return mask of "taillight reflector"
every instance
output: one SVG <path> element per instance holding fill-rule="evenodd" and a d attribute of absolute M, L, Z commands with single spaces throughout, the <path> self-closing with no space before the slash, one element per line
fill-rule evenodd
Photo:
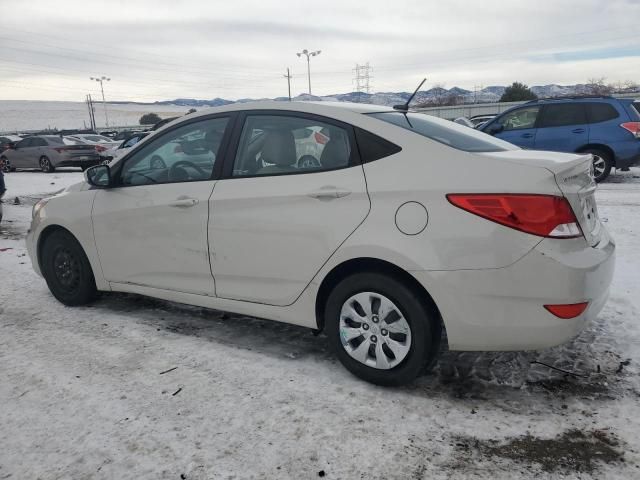
<path fill-rule="evenodd" d="M 638 138 L 640 138 L 640 122 L 625 122 L 627 123 L 622 123 L 620 126 L 628 131 Z"/>
<path fill-rule="evenodd" d="M 448 194 L 447 199 L 454 205 L 469 212 L 489 220 L 520 231 L 538 236 L 556 238 L 574 238 L 582 236 L 582 232 L 572 209 L 566 198 L 552 195 L 524 194 Z"/>
<path fill-rule="evenodd" d="M 548 305 L 544 305 L 544 308 L 557 317 L 563 319 L 571 319 L 576 317 L 582 314 L 586 309 L 588 305 L 588 302 L 584 302 L 582 303 L 570 304 Z"/>

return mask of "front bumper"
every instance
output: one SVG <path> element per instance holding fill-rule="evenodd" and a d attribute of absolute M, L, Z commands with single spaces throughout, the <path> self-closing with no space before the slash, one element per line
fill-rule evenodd
<path fill-rule="evenodd" d="M 411 272 L 431 294 L 439 309 L 445 324 L 450 349 L 490 351 L 533 350 L 555 346 L 566 342 L 578 334 L 601 310 L 606 302 L 615 265 L 615 244 L 605 231 L 599 245 L 590 248 L 584 239 L 545 239 L 523 258 L 510 266 L 496 269 L 429 272 Z M 588 309 L 578 317 L 567 320 L 557 318 L 545 309 L 543 305 L 579 303 L 589 301 Z"/>

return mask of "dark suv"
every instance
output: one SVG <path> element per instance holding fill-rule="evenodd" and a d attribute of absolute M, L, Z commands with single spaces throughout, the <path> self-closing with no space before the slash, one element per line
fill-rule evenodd
<path fill-rule="evenodd" d="M 590 153 L 594 155 L 594 173 L 596 181 L 600 182 L 606 178 L 613 167 L 625 170 L 640 162 L 640 101 L 631 99 L 621 99 L 610 97 L 565 97 L 563 98 L 534 100 L 506 111 L 481 127 L 483 131 L 527 149 Z"/>

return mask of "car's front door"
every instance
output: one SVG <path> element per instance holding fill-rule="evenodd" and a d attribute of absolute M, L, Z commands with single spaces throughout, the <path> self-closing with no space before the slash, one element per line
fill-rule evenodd
<path fill-rule="evenodd" d="M 533 148 L 536 136 L 536 122 L 539 111 L 539 106 L 532 106 L 528 107 L 523 107 L 504 114 L 498 119 L 491 123 L 499 122 L 503 127 L 501 131 L 495 134 L 495 136 L 523 148 L 529 149 Z"/>
<path fill-rule="evenodd" d="M 215 295 L 214 281 L 210 268 L 207 236 L 208 204 L 221 163 L 227 141 L 229 116 L 194 121 L 175 127 L 135 150 L 114 171 L 116 187 L 98 191 L 93 205 L 93 220 L 95 239 L 104 276 L 109 282 L 130 284 L 203 295 Z M 189 156 L 165 147 L 169 144 L 195 142 L 207 146 L 209 153 L 208 163 L 199 155 L 196 163 L 189 160 Z"/>
<path fill-rule="evenodd" d="M 322 266 L 367 216 L 370 206 L 363 170 L 358 161 L 351 127 L 320 117 L 281 112 L 243 114 L 236 155 L 225 164 L 225 176 L 217 184 L 212 196 L 209 229 L 212 269 L 216 283 L 216 294 L 220 297 L 276 305 L 288 305 L 294 302 Z M 322 148 L 310 149 L 301 143 L 303 129 L 322 130 L 328 139 Z M 307 156 L 306 161 L 300 162 L 301 156 Z"/>
<path fill-rule="evenodd" d="M 571 103 L 556 103 L 544 105 L 542 109 L 538 123 L 538 127 L 535 140 L 534 148 L 538 150 L 547 150 L 565 152 L 574 152 L 579 148 L 588 143 L 589 133 L 585 104 L 578 102 Z"/>
<path fill-rule="evenodd" d="M 27 168 L 31 167 L 27 160 L 29 152 L 33 150 L 32 146 L 33 138 L 25 138 L 16 144 L 15 148 L 9 156 L 10 163 L 12 168 Z"/>

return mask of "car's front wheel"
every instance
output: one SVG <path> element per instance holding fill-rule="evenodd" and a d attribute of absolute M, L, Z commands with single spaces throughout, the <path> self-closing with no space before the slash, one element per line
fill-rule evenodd
<path fill-rule="evenodd" d="M 44 239 L 41 251 L 41 265 L 43 275 L 52 294 L 62 303 L 69 306 L 82 305 L 90 302 L 96 298 L 97 292 L 94 276 L 88 259 L 81 245 L 69 232 L 62 230 L 57 230 Z"/>
<path fill-rule="evenodd" d="M 431 365 L 438 352 L 440 333 L 439 317 L 424 299 L 420 298 L 417 293 L 396 277 L 377 273 L 362 273 L 349 276 L 338 283 L 328 297 L 325 313 L 325 329 L 331 344 L 342 364 L 355 375 L 374 384 L 389 386 L 406 384 L 420 375 Z"/>
<path fill-rule="evenodd" d="M 42 156 L 39 161 L 40 168 L 43 172 L 47 173 L 51 173 L 55 170 L 49 158 L 45 156 Z"/>

